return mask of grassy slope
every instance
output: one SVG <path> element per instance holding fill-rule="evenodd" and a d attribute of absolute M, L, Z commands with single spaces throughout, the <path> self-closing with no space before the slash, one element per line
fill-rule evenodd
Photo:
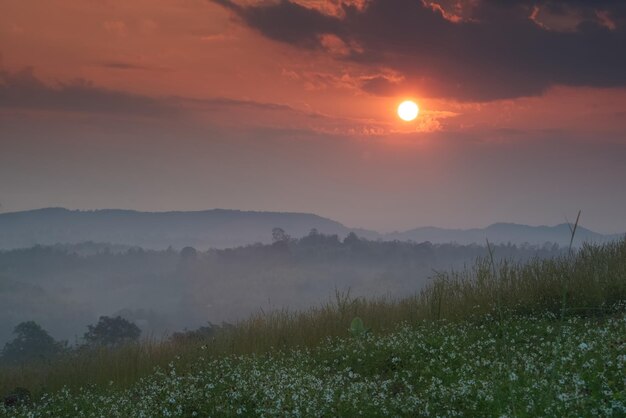
<path fill-rule="evenodd" d="M 553 315 L 544 317 L 509 316 L 503 321 L 491 317 L 461 322 L 434 321 L 401 325 L 386 335 L 371 334 L 361 338 L 332 339 L 312 348 L 304 348 L 260 355 L 230 356 L 214 359 L 200 357 L 189 367 L 181 369 L 174 362 L 139 382 L 128 390 L 104 388 L 74 392 L 62 391 L 46 397 L 36 408 L 22 411 L 24 416 L 29 412 L 37 416 L 74 416 L 79 412 L 85 416 L 386 416 L 394 415 L 409 416 L 574 416 L 583 413 L 592 416 L 623 416 L 626 412 L 624 382 L 626 318 L 621 316 L 599 320 L 574 317 L 560 324 Z"/>
<path fill-rule="evenodd" d="M 253 382 L 276 373 L 295 384 L 291 390 L 302 389 L 311 397 L 316 390 L 323 391 L 333 386 L 356 370 L 353 365 L 325 363 L 325 358 L 336 359 L 350 358 L 351 353 L 377 353 L 376 348 L 408 334 L 415 337 L 397 349 L 408 353 L 441 331 L 441 341 L 431 343 L 433 352 L 422 352 L 429 358 L 440 358 L 442 367 L 429 366 L 405 356 L 397 371 L 410 374 L 413 380 L 384 390 L 398 392 L 386 401 L 386 408 L 396 408 L 393 399 L 402 399 L 401 405 L 412 405 L 408 398 L 424 391 L 426 382 L 444 391 L 439 398 L 428 396 L 430 408 L 454 407 L 459 401 L 486 411 L 520 414 L 529 401 L 524 396 L 543 395 L 541 407 L 566 408 L 571 404 L 588 410 L 623 405 L 624 379 L 609 377 L 622 372 L 625 333 L 622 302 L 626 299 L 626 239 L 616 243 L 598 247 L 587 246 L 571 257 L 554 260 L 540 260 L 523 265 L 504 264 L 495 266 L 480 260 L 472 270 L 438 275 L 430 287 L 419 294 L 401 301 L 379 300 L 354 300 L 339 294 L 335 303 L 306 312 L 258 315 L 209 342 L 169 343 L 146 343 L 111 352 L 94 353 L 49 365 L 1 371 L 0 388 L 25 386 L 40 393 L 47 391 L 56 392 L 63 384 L 74 388 L 97 385 L 81 395 L 58 392 L 49 407 L 65 408 L 79 402 L 79 408 L 105 406 L 107 402 L 137 402 L 145 398 L 145 408 L 162 408 L 172 382 L 184 382 L 180 399 L 174 398 L 173 407 L 197 405 L 206 409 L 200 413 L 219 412 L 215 408 L 241 404 L 238 393 L 250 401 L 250 408 L 277 408 L 276 402 L 254 388 Z M 319 401 L 315 409 L 329 404 L 328 415 L 339 413 L 351 415 L 364 405 L 383 411 L 374 389 L 387 386 L 381 363 L 365 361 L 370 374 L 361 372 L 354 384 L 356 398 Z M 373 331 L 373 336 L 364 341 L 335 340 L 330 346 L 317 347 L 329 337 L 345 336 L 350 320 L 358 314 Z M 200 401 L 191 381 L 209 382 L 219 377 L 228 378 L 231 368 L 233 391 L 201 389 L 212 396 Z M 534 367 L 544 375 L 549 371 L 551 378 L 544 381 L 531 371 L 520 374 L 515 371 L 530 360 L 524 356 L 535 352 Z M 166 371 L 171 361 L 183 376 L 170 382 L 169 372 L 153 374 L 155 365 Z M 471 357 L 481 358 L 482 350 L 486 350 L 483 365 L 460 372 Z M 581 377 L 582 358 L 592 360 L 592 373 Z M 284 374 L 266 368 L 273 363 L 285 365 Z M 278 347 L 286 353 L 269 361 L 266 353 L 274 353 Z M 248 381 L 251 387 L 240 393 L 235 383 Z M 495 399 L 484 401 L 477 392 L 479 387 Z M 460 342 L 457 350 L 445 344 L 449 338 Z M 277 385 L 277 399 L 291 393 Z M 470 393 L 457 385 L 472 380 Z M 492 325 L 481 328 L 470 316 Z M 511 329 L 520 332 L 522 340 L 512 339 Z M 463 362 L 452 365 L 450 356 L 458 356 Z M 239 361 L 229 356 L 255 354 Z M 93 402 L 95 394 L 103 394 L 102 403 Z M 213 375 L 215 368 L 225 370 L 221 376 Z M 408 328 L 397 331 L 398 323 L 406 323 Z M 288 407 L 291 412 L 299 403 L 294 401 Z M 583 343 L 591 348 L 576 350 Z M 160 393 L 155 400 L 150 389 Z M 299 381 L 298 376 L 308 379 L 306 384 Z M 443 319 L 454 320 L 450 323 L 436 322 Z M 615 306 L 612 316 L 606 310 Z M 147 380 L 136 383 L 143 375 Z M 580 378 L 583 383 L 571 383 Z"/>

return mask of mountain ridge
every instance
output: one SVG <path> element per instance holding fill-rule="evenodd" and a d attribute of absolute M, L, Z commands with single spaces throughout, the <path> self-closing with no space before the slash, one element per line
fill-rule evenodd
<path fill-rule="evenodd" d="M 193 246 L 199 249 L 235 247 L 259 242 L 266 243 L 271 241 L 271 230 L 275 227 L 281 227 L 289 234 L 296 238 L 306 235 L 313 227 L 323 234 L 337 234 L 342 238 L 351 232 L 368 239 L 392 240 L 440 243 L 483 244 L 488 240 L 495 243 L 530 244 L 539 245 L 549 242 L 568 246 L 570 238 L 570 226 L 566 222 L 553 226 L 543 225 L 534 226 L 510 222 L 497 222 L 482 228 L 461 229 L 426 226 L 398 232 L 384 233 L 361 228 L 350 228 L 337 221 L 311 213 L 256 211 L 220 208 L 194 211 L 172 211 L 150 212 L 127 209 L 108 209 L 76 210 L 59 207 L 50 207 L 21 211 L 0 213 L 0 249 L 22 248 L 37 245 L 49 245 L 61 243 L 78 243 L 88 241 L 137 246 L 148 249 L 181 248 L 185 246 Z M 601 234 L 579 225 L 575 237 L 576 246 L 584 242 L 602 243 L 619 238 L 625 234 Z"/>

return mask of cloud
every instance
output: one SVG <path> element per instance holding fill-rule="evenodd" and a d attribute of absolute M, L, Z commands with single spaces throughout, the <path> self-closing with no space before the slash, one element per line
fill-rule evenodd
<path fill-rule="evenodd" d="M 360 87 L 362 90 L 375 95 L 384 96 L 392 96 L 400 93 L 403 80 L 395 80 L 391 78 L 387 77 L 383 75 L 378 75 L 371 78 L 364 80 Z"/>
<path fill-rule="evenodd" d="M 69 82 L 58 83 L 54 85 L 48 84 L 36 77 L 32 68 L 26 68 L 16 72 L 0 69 L 0 108 L 85 112 L 88 113 L 131 114 L 152 116 L 177 115 L 185 111 L 218 112 L 235 108 L 298 113 L 299 111 L 289 105 L 218 97 L 200 99 L 174 96 L 164 97 L 152 97 L 99 87 L 88 81 L 80 79 Z M 144 69 L 146 68 L 120 62 L 102 63 L 102 65 L 110 68 L 123 69 Z"/>
<path fill-rule="evenodd" d="M 529 3 L 533 3 L 538 7 L 545 8 L 549 13 L 564 15 L 575 13 L 579 13 L 588 19 L 602 19 L 598 14 L 599 12 L 605 14 L 607 18 L 624 25 L 626 18 L 626 3 L 619 0 L 596 0 L 592 1 L 586 0 L 537 0 Z"/>
<path fill-rule="evenodd" d="M 175 104 L 167 101 L 120 91 L 107 89 L 95 86 L 89 82 L 81 79 L 54 85 L 47 84 L 37 78 L 31 67 L 14 73 L 0 69 L 0 108 L 9 108 L 66 111 L 97 113 L 134 114 L 138 115 L 155 116 L 177 113 L 177 108 Z"/>
<path fill-rule="evenodd" d="M 117 20 L 115 21 L 105 21 L 102 25 L 105 31 L 119 37 L 126 37 L 128 33 L 128 28 L 126 24 L 122 21 Z"/>
<path fill-rule="evenodd" d="M 626 2 L 603 0 L 596 2 L 553 0 L 535 0 L 503 1 L 487 0 L 468 2 L 461 16 L 445 10 L 442 2 L 410 0 L 370 0 L 364 8 L 341 3 L 343 13 L 333 16 L 288 0 L 244 6 L 229 0 L 211 0 L 231 10 L 246 25 L 268 38 L 300 47 L 319 50 L 341 60 L 353 61 L 371 69 L 389 68 L 405 76 L 400 84 L 377 78 L 363 84 L 363 89 L 374 94 L 388 94 L 392 91 L 411 91 L 427 96 L 456 99 L 462 101 L 484 101 L 538 95 L 555 85 L 602 87 L 626 87 Z M 537 17 L 538 10 L 545 14 L 566 16 L 573 29 L 565 31 L 550 27 L 549 22 L 538 22 Z M 344 46 L 359 45 L 358 49 L 333 54 L 323 43 L 330 35 Z"/>
<path fill-rule="evenodd" d="M 193 98 L 177 98 L 183 103 L 199 105 L 204 110 L 220 110 L 228 108 L 242 108 L 273 111 L 286 111 L 295 113 L 300 112 L 291 106 L 284 104 L 235 99 L 229 98 L 216 97 L 212 98 L 197 99 Z"/>
<path fill-rule="evenodd" d="M 242 7 L 229 0 L 212 0 L 215 2 L 231 10 L 244 18 L 248 25 L 262 30 L 265 36 L 275 40 L 283 41 L 288 39 L 290 43 L 312 47 L 320 43 L 319 35 L 337 33 L 341 28 L 342 21 L 334 16 L 327 15 L 316 9 L 307 8 L 298 4 L 285 1 L 270 6 L 250 7 Z"/>
<path fill-rule="evenodd" d="M 101 67 L 110 69 L 123 70 L 159 70 L 163 68 L 160 68 L 143 65 L 122 61 L 105 61 L 98 64 Z"/>
<path fill-rule="evenodd" d="M 222 97 L 195 98 L 178 96 L 150 97 L 123 91 L 102 88 L 84 80 L 79 80 L 51 85 L 45 83 L 35 76 L 31 67 L 17 72 L 11 72 L 0 69 L 0 109 L 19 110 L 39 110 L 61 112 L 77 112 L 110 116 L 137 116 L 164 119 L 175 119 L 190 118 L 215 126 L 230 127 L 267 128 L 278 128 L 288 131 L 303 131 L 341 135 L 384 135 L 393 133 L 395 128 L 386 121 L 381 121 L 333 116 L 315 111 L 305 107 L 295 107 L 289 104 L 257 101 L 253 100 Z M 427 132 L 441 129 L 440 120 L 450 116 L 432 113 L 423 116 L 420 124 L 412 131 Z M 356 88 L 363 82 L 371 82 L 371 76 L 361 79 L 342 80 L 351 88 Z M 328 83 L 339 83 L 339 80 L 327 80 Z M 393 81 L 393 74 L 379 77 L 387 77 Z"/>

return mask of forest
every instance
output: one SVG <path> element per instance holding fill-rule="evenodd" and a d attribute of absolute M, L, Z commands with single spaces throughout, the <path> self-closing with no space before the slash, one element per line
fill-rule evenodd
<path fill-rule="evenodd" d="M 350 292 L 353 297 L 371 297 L 386 296 L 394 298 L 416 293 L 442 271 L 459 270 L 488 255 L 487 246 L 367 240 L 351 233 L 344 237 L 322 234 L 313 229 L 308 235 L 298 239 L 292 238 L 279 228 L 268 231 L 272 244 L 255 244 L 229 249 L 197 250 L 192 247 L 156 251 L 133 247 L 94 243 L 46 246 L 0 252 L 0 346 L 10 340 L 15 326 L 26 321 L 35 321 L 55 338 L 70 345 L 80 345 L 87 326 L 96 323 L 101 316 L 121 317 L 137 325 L 145 337 L 161 339 L 178 331 L 196 329 L 211 324 L 234 323 L 260 311 L 293 310 L 306 309 L 327 302 L 337 291 Z M 544 246 L 505 244 L 491 245 L 494 258 L 516 262 L 524 262 L 534 258 L 548 258 L 561 255 L 567 250 L 547 242 Z"/>

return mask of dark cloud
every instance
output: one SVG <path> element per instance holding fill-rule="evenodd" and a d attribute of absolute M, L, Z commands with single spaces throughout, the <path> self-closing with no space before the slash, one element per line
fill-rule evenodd
<path fill-rule="evenodd" d="M 107 61 L 99 64 L 100 67 L 112 69 L 125 70 L 153 70 L 157 69 L 157 68 L 121 61 Z"/>
<path fill-rule="evenodd" d="M 336 35 L 348 45 L 359 45 L 345 59 L 356 61 L 368 66 L 393 69 L 406 77 L 403 85 L 395 86 L 387 80 L 371 80 L 363 85 L 364 90 L 377 94 L 386 94 L 396 86 L 426 95 L 472 101 L 485 101 L 541 94 L 552 85 L 607 87 L 626 86 L 626 25 L 624 21 L 626 2 L 605 0 L 593 2 L 554 0 L 530 0 L 506 1 L 484 0 L 474 7 L 468 18 L 455 23 L 445 16 L 441 8 L 428 6 L 417 0 L 370 0 L 365 9 L 344 5 L 342 16 L 333 16 L 284 0 L 274 3 L 243 7 L 228 0 L 212 0 L 234 12 L 245 24 L 272 39 L 302 47 L 324 49 L 319 38 L 326 33 Z M 566 31 L 553 30 L 533 20 L 530 16 L 537 7 L 550 9 L 552 13 L 576 12 L 574 30 Z"/>
<path fill-rule="evenodd" d="M 100 113 L 135 114 L 153 116 L 176 113 L 177 109 L 174 103 L 170 103 L 163 100 L 97 87 L 84 80 L 77 80 L 67 83 L 59 83 L 55 85 L 46 84 L 34 75 L 33 70 L 29 68 L 14 73 L 4 70 L 0 70 L 0 108 L 40 109 Z"/>
<path fill-rule="evenodd" d="M 383 76 L 376 76 L 365 80 L 361 83 L 360 87 L 362 90 L 375 95 L 384 96 L 390 96 L 395 95 L 400 93 L 402 88 L 399 82 L 395 81 Z"/>
<path fill-rule="evenodd" d="M 218 110 L 226 108 L 248 108 L 275 111 L 282 111 L 299 112 L 299 111 L 290 106 L 282 104 L 274 103 L 260 102 L 249 100 L 242 100 L 227 98 L 222 98 L 219 97 L 215 98 L 198 99 L 184 98 L 179 98 L 179 101 L 190 104 L 197 104 L 201 106 L 206 110 Z"/>
<path fill-rule="evenodd" d="M 201 99 L 181 97 L 149 97 L 116 90 L 104 89 L 84 80 L 77 80 L 67 83 L 47 84 L 36 77 L 32 68 L 27 68 L 17 72 L 11 72 L 0 69 L 0 108 L 27 109 L 86 112 L 90 113 L 127 114 L 150 116 L 175 116 L 183 113 L 185 109 L 189 111 L 198 110 L 206 112 L 218 111 L 231 108 L 245 108 L 270 111 L 286 111 L 296 113 L 301 112 L 288 105 L 218 97 Z"/>
<path fill-rule="evenodd" d="M 117 90 L 110 90 L 95 86 L 89 81 L 81 80 L 53 85 L 46 84 L 34 75 L 33 68 L 27 68 L 14 73 L 0 69 L 0 108 L 37 109 L 99 113 L 112 113 L 150 115 L 157 116 L 169 115 L 173 116 L 182 112 L 184 108 L 191 110 L 195 108 L 205 112 L 217 111 L 229 108 L 245 108 L 274 111 L 281 111 L 300 112 L 290 106 L 276 103 L 257 102 L 250 100 L 240 100 L 220 97 L 203 99 L 195 99 L 184 97 L 164 97 L 156 98 L 138 95 Z"/>
<path fill-rule="evenodd" d="M 597 12 L 606 12 L 608 17 L 623 25 L 626 18 L 626 2 L 619 0 L 537 0 L 527 3 L 533 3 L 539 7 L 544 7 L 552 13 L 564 15 L 573 12 L 578 12 L 588 18 L 597 18 Z"/>
<path fill-rule="evenodd" d="M 254 7 L 243 8 L 229 0 L 211 0 L 232 10 L 244 18 L 249 25 L 256 28 L 262 28 L 264 35 L 272 39 L 281 41 L 288 40 L 292 43 L 307 46 L 315 46 L 318 42 L 318 34 L 327 33 L 336 33 L 341 30 L 342 22 L 335 18 L 284 0 L 272 6 Z M 298 22 L 295 25 L 289 22 Z"/>

